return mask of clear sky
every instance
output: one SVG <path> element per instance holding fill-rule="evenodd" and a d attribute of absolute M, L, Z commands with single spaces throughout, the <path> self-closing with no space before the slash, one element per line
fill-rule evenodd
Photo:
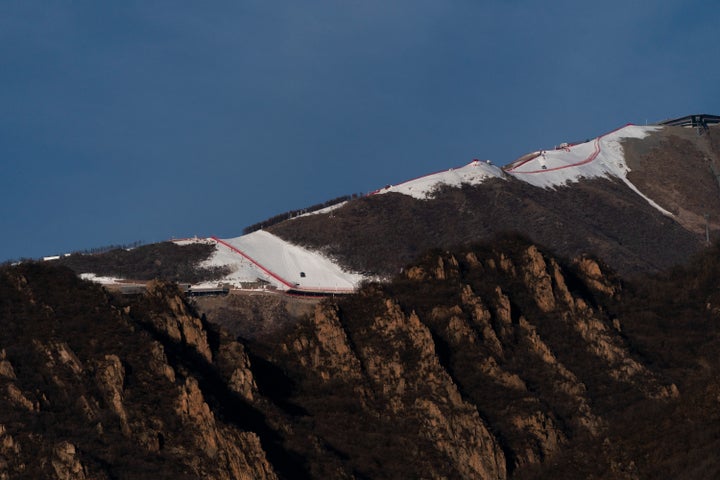
<path fill-rule="evenodd" d="M 108 245 L 197 235 L 238 236 L 246 226 L 276 214 L 318 203 L 345 194 L 364 192 L 480 158 L 504 164 L 529 151 L 592 137 L 630 122 L 640 124 L 693 113 L 720 114 L 720 2 L 713 0 L 596 1 L 452 0 L 219 0 L 215 1 L 137 0 L 102 2 L 95 0 L 0 0 L 0 260 L 42 256 Z"/>

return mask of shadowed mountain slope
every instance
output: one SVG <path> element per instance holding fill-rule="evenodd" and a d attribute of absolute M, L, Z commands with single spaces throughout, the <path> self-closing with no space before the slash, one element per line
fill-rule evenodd
<path fill-rule="evenodd" d="M 2 268 L 0 278 L 0 475 L 9 478 L 464 478 L 493 479 L 570 478 L 714 478 L 720 471 L 716 451 L 720 434 L 718 337 L 720 320 L 720 250 L 715 247 L 689 265 L 634 283 L 625 283 L 590 256 L 568 263 L 521 237 L 505 236 L 491 243 L 425 253 L 388 284 L 367 284 L 356 295 L 319 303 L 314 311 L 248 340 L 237 339 L 199 316 L 173 286 L 153 283 L 146 294 L 133 298 L 115 297 L 62 268 L 33 264 Z M 248 309 L 226 325 L 258 324 Z"/>
<path fill-rule="evenodd" d="M 392 274 L 424 250 L 435 247 L 449 247 L 485 239 L 505 230 L 520 232 L 569 256 L 594 252 L 623 274 L 659 270 L 685 261 L 702 247 L 701 237 L 685 229 L 675 221 L 659 212 L 619 181 L 608 179 L 594 179 L 554 190 L 538 188 L 513 179 L 503 180 L 493 179 L 480 185 L 441 189 L 432 200 L 419 200 L 399 194 L 387 194 L 359 199 L 325 216 L 318 215 L 299 218 L 272 227 L 272 233 L 310 248 L 321 250 L 349 268 L 359 271 Z"/>

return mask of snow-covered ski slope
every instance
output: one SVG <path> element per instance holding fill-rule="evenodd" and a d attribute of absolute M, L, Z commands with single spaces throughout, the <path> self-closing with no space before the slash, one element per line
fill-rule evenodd
<path fill-rule="evenodd" d="M 628 171 L 620 141 L 626 138 L 642 138 L 661 127 L 644 127 L 628 125 L 589 141 L 550 150 L 540 151 L 530 158 L 516 162 L 505 167 L 505 172 L 523 181 L 539 187 L 553 187 L 577 181 L 581 178 L 589 178 L 606 176 L 625 177 Z"/>
<path fill-rule="evenodd" d="M 211 258 L 200 265 L 204 267 L 217 266 L 228 266 L 232 270 L 230 274 L 219 281 L 207 282 L 211 284 L 226 283 L 239 287 L 244 283 L 260 280 L 266 282 L 279 290 L 309 293 L 348 293 L 354 291 L 360 281 L 364 279 L 362 275 L 346 272 L 322 254 L 291 244 L 268 232 L 260 230 L 243 236 L 227 239 L 211 238 L 217 245 L 216 250 Z"/>
<path fill-rule="evenodd" d="M 504 169 L 507 174 L 538 187 L 551 188 L 578 181 L 583 178 L 604 177 L 615 177 L 621 180 L 632 190 L 665 215 L 673 215 L 642 193 L 626 178 L 629 171 L 620 140 L 628 138 L 642 138 L 663 127 L 627 125 L 589 141 L 551 150 L 536 152 L 527 159 L 508 165 Z"/>
<path fill-rule="evenodd" d="M 207 239 L 200 239 L 199 241 L 215 244 L 215 250 L 212 256 L 207 260 L 198 265 L 203 268 L 216 267 L 226 267 L 230 269 L 230 273 L 218 281 L 205 282 L 194 286 L 201 287 L 213 287 L 219 283 L 226 283 L 238 288 L 260 281 L 272 285 L 276 284 L 271 276 L 267 273 L 259 266 L 247 258 L 240 254 L 230 246 L 221 241 L 211 238 Z"/>
<path fill-rule="evenodd" d="M 463 184 L 478 185 L 492 178 L 507 179 L 511 177 L 539 188 L 555 188 L 579 181 L 584 178 L 613 177 L 620 179 L 655 208 L 668 215 L 672 215 L 644 195 L 627 179 L 628 168 L 621 143 L 624 138 L 643 138 L 660 127 L 627 125 L 589 141 L 533 152 L 502 168 L 476 160 L 467 165 L 438 172 L 377 190 L 372 194 L 400 193 L 424 200 L 432 198 L 434 192 L 442 185 L 459 187 Z M 232 273 L 219 281 L 240 287 L 244 283 L 262 281 L 280 290 L 313 293 L 344 293 L 353 291 L 365 277 L 361 275 L 345 271 L 321 253 L 293 245 L 265 231 L 260 230 L 243 236 L 227 239 L 216 238 L 195 240 L 215 242 L 216 249 L 212 257 L 200 266 L 229 266 Z"/>
<path fill-rule="evenodd" d="M 443 185 L 458 187 L 464 184 L 477 185 L 489 178 L 504 178 L 503 170 L 498 167 L 488 163 L 475 160 L 469 164 L 458 168 L 453 168 L 413 179 L 397 185 L 388 186 L 374 192 L 372 194 L 382 194 L 391 192 L 395 192 L 411 196 L 418 199 L 426 199 L 431 197 L 433 192 L 440 186 Z"/>
<path fill-rule="evenodd" d="M 531 153 L 501 169 L 489 163 L 474 161 L 463 167 L 442 171 L 378 190 L 373 194 L 381 194 L 395 192 L 421 199 L 431 198 L 434 191 L 442 185 L 457 186 L 464 184 L 477 185 L 491 178 L 506 178 L 510 176 L 537 187 L 546 188 L 554 188 L 578 181 L 583 178 L 606 177 L 615 177 L 620 179 L 657 209 L 667 215 L 671 214 L 644 195 L 627 179 L 628 169 L 620 141 L 626 138 L 643 138 L 653 131 L 663 127 L 627 125 L 589 141 Z"/>

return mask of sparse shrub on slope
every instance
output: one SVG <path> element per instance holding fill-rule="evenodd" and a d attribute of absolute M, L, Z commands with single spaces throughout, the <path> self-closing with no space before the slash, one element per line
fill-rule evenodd
<path fill-rule="evenodd" d="M 267 219 L 249 226 L 243 229 L 243 235 L 249 234 L 258 230 L 268 228 L 283 221 L 291 219 L 299 216 L 318 211 L 322 209 L 361 197 L 363 194 L 353 194 L 351 195 L 346 195 L 335 198 L 322 203 L 316 204 L 309 207 L 297 210 L 294 210 L 279 214 Z"/>
<path fill-rule="evenodd" d="M 432 248 L 450 248 L 489 240 L 496 234 L 507 231 L 517 231 L 567 257 L 590 253 L 596 254 L 623 275 L 657 271 L 685 261 L 702 247 L 701 239 L 658 211 L 619 180 L 595 179 L 552 190 L 539 188 L 514 179 L 491 179 L 479 185 L 463 185 L 459 188 L 444 187 L 438 189 L 432 199 L 420 200 L 397 193 L 373 195 L 358 199 L 327 214 L 307 216 L 276 224 L 267 230 L 290 242 L 323 251 L 351 270 L 377 273 L 392 276 L 404 265 L 415 260 L 417 256 Z"/>
<path fill-rule="evenodd" d="M 156 278 L 171 281 L 181 281 L 193 283 L 221 278 L 228 273 L 227 267 L 201 268 L 197 265 L 211 256 L 215 248 L 215 244 L 195 243 L 181 246 L 171 242 L 162 242 L 131 249 L 117 249 L 99 254 L 75 254 L 59 259 L 57 263 L 67 266 L 78 273 L 94 273 L 98 275 L 140 280 L 150 280 Z"/>

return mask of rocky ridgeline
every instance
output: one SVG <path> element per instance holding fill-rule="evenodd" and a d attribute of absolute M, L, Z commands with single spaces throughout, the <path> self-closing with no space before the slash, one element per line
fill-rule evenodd
<path fill-rule="evenodd" d="M 173 285 L 154 282 L 143 296 L 129 299 L 114 296 L 60 268 L 28 264 L 0 270 L 0 478 L 466 478 L 489 479 L 572 478 L 649 478 L 670 470 L 679 476 L 690 471 L 681 446 L 702 438 L 704 457 L 720 444 L 720 414 L 717 393 L 714 329 L 703 318 L 715 315 L 718 293 L 678 293 L 687 308 L 700 307 L 696 323 L 685 321 L 681 338 L 671 323 L 663 324 L 665 293 L 653 304 L 634 306 L 640 296 L 591 256 L 563 262 L 520 237 L 502 237 L 493 244 L 430 252 L 388 284 L 367 284 L 355 295 L 321 302 L 290 324 L 287 317 L 273 333 L 240 340 L 197 312 Z M 242 314 L 218 323 L 237 325 L 261 322 L 242 304 Z M 690 478 L 712 478 L 716 464 L 706 461 Z M 691 275 L 715 289 L 715 277 L 707 273 Z M 257 309 L 258 315 L 269 315 L 277 309 Z M 232 317 L 232 309 L 212 310 Z"/>
<path fill-rule="evenodd" d="M 202 322 L 190 310 L 174 287 L 154 283 L 145 299 L 132 306 L 116 309 L 102 291 L 91 285 L 77 282 L 68 272 L 30 266 L 28 272 L 7 269 L 2 275 L 2 318 L 5 329 L 1 337 L 0 370 L 0 478 L 56 478 L 60 479 L 109 478 L 199 478 L 232 479 L 277 478 L 255 434 L 216 417 L 199 385 L 203 377 L 193 370 L 193 362 L 211 362 L 212 356 Z M 217 351 L 230 390 L 243 399 L 251 398 L 256 389 L 243 346 L 231 341 Z M 74 294 L 83 298 L 76 308 L 62 305 L 72 303 Z M 182 362 L 183 350 L 191 351 L 192 362 Z M 165 350 L 175 350 L 175 362 L 169 361 Z M 86 308 L 93 313 L 86 316 L 78 313 Z"/>
<path fill-rule="evenodd" d="M 502 251 L 435 253 L 404 272 L 403 277 L 389 286 L 369 285 L 354 298 L 334 305 L 319 305 L 314 315 L 282 347 L 278 363 L 294 364 L 313 390 L 332 396 L 341 391 L 354 397 L 352 407 L 360 418 L 382 419 L 385 432 L 393 442 L 413 444 L 402 460 L 412 465 L 405 474 L 440 478 L 448 474 L 465 478 L 507 478 L 561 456 L 571 442 L 580 437 L 598 441 L 605 435 L 607 405 L 595 406 L 594 393 L 605 389 L 630 390 L 647 399 L 668 399 L 678 396 L 677 386 L 663 381 L 632 354 L 619 321 L 593 306 L 599 297 L 613 297 L 622 286 L 605 276 L 598 262 L 586 256 L 577 260 L 571 274 L 533 245 L 525 245 L 511 256 Z M 331 402 L 311 413 L 320 428 L 344 452 L 352 451 L 359 437 L 368 434 L 347 419 L 352 434 L 333 432 L 331 425 L 322 426 L 324 415 L 336 420 L 338 415 Z M 371 477 L 383 474 L 360 464 L 354 468 Z M 384 468 L 393 472 L 396 466 L 387 458 Z M 573 290 L 569 289 L 567 276 L 572 276 Z M 406 421 L 411 421 L 415 428 L 407 429 Z"/>

